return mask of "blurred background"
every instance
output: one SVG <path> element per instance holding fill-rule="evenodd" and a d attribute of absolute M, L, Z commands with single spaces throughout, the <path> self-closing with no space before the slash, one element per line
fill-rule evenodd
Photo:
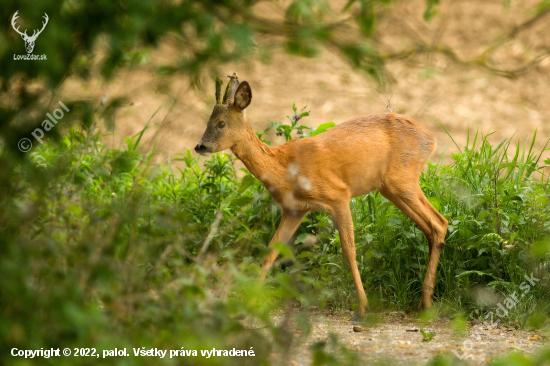
<path fill-rule="evenodd" d="M 48 53 L 48 61 L 23 63 L 7 57 L 9 52 L 24 53 L 22 40 L 5 21 L 3 69 L 5 74 L 17 74 L 23 82 L 27 68 L 32 69 L 27 76 L 45 78 L 56 85 L 56 97 L 67 102 L 98 102 L 106 94 L 118 99 L 110 127 L 114 135 L 109 141 L 114 146 L 141 130 L 159 106 L 154 128 L 145 133 L 146 140 L 154 135 L 161 158 L 192 148 L 201 136 L 214 102 L 214 78 L 237 72 L 241 80 L 250 81 L 255 99 L 248 112 L 253 128 L 262 130 L 272 121 L 283 120 L 293 102 L 311 109 L 310 125 L 331 121 L 338 123 L 355 116 L 388 111 L 383 96 L 387 95 L 399 113 L 410 115 L 438 135 L 440 153 L 448 146 L 451 151 L 457 151 L 438 121 L 442 122 L 461 146 L 466 142 L 467 131 L 495 132 L 490 140 L 497 142 L 512 135 L 523 142 L 537 130 L 540 142 L 549 138 L 548 99 L 550 60 L 547 56 L 550 39 L 547 35 L 547 4 L 543 1 L 379 1 L 223 2 L 183 3 L 182 9 L 171 3 L 146 3 L 129 9 L 118 3 L 53 3 L 48 31 L 37 38 L 35 53 Z M 30 29 L 41 21 L 40 15 L 49 8 L 47 2 L 39 7 L 21 5 L 19 22 Z M 9 20 L 17 6 L 4 6 L 4 19 Z M 13 92 L 22 92 L 11 85 L 3 84 Z M 274 139 L 277 145 L 285 139 Z"/>

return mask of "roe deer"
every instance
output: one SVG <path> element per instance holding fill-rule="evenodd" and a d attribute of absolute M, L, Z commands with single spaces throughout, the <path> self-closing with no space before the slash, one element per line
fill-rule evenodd
<path fill-rule="evenodd" d="M 350 199 L 377 190 L 417 224 L 426 237 L 429 244 L 429 261 L 423 285 L 419 310 L 431 307 L 438 262 L 444 243 L 448 222 L 427 200 L 419 186 L 419 179 L 423 166 L 436 147 L 436 139 L 432 133 L 409 117 L 393 113 L 375 114 L 354 118 L 338 125 L 317 136 L 292 140 L 282 145 L 272 148 L 261 142 L 250 125 L 245 112 L 252 99 L 251 86 L 245 81 L 239 84 L 236 74 L 232 74 L 222 102 L 220 92 L 222 82 L 218 78 L 216 88 L 216 103 L 204 134 L 194 150 L 202 155 L 229 149 L 241 160 L 249 171 L 264 184 L 282 210 L 281 222 L 269 246 L 277 242 L 288 243 L 307 212 L 323 210 L 331 214 L 338 230 L 343 254 L 350 267 L 358 300 L 357 316 L 362 317 L 368 308 L 368 303 L 357 266 L 352 217 L 349 205 Z M 274 249 L 265 258 L 258 281 L 262 282 L 279 253 Z"/>

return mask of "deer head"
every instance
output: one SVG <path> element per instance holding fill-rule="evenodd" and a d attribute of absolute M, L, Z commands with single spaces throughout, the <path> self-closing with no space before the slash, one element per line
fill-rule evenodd
<path fill-rule="evenodd" d="M 206 130 L 201 139 L 195 148 L 196 152 L 202 155 L 206 155 L 233 147 L 246 134 L 247 128 L 250 128 L 245 116 L 245 109 L 250 104 L 252 97 L 251 89 L 247 81 L 240 83 L 235 72 L 232 76 L 228 76 L 230 80 L 227 86 L 222 101 L 220 92 L 223 82 L 219 77 L 216 81 L 216 104 L 209 119 Z"/>
<path fill-rule="evenodd" d="M 34 30 L 32 36 L 28 36 L 26 33 L 27 29 L 23 33 L 19 31 L 19 27 L 16 28 L 16 23 L 15 25 L 16 20 L 18 17 L 18 11 L 16 11 L 12 18 L 12 22 L 11 23 L 13 28 L 16 32 L 20 34 L 25 43 L 25 46 L 27 53 L 32 53 L 35 43 L 36 40 L 38 36 L 44 29 L 47 24 L 49 19 L 46 12 L 44 16 L 45 20 L 42 27 L 42 29 L 38 30 L 40 31 Z"/>

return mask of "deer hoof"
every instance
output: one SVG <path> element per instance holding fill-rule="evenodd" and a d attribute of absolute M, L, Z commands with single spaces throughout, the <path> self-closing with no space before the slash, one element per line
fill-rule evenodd
<path fill-rule="evenodd" d="M 432 304 L 431 303 L 425 302 L 421 300 L 418 306 L 417 310 L 420 312 L 421 312 L 428 309 L 432 308 Z"/>
<path fill-rule="evenodd" d="M 368 302 L 367 304 L 363 306 L 359 306 L 356 311 L 354 316 L 353 317 L 349 319 L 349 321 L 354 322 L 361 322 L 365 317 L 367 312 L 370 311 L 370 306 L 369 308 Z"/>
<path fill-rule="evenodd" d="M 362 323 L 365 317 L 365 314 L 361 315 L 357 313 L 355 313 L 355 315 L 351 317 L 348 321 L 354 323 Z"/>

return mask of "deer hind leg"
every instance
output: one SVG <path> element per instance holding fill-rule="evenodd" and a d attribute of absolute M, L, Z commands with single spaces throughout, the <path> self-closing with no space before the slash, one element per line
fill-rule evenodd
<path fill-rule="evenodd" d="M 355 288 L 358 299 L 357 316 L 362 317 L 364 316 L 368 308 L 368 301 L 362 283 L 356 260 L 356 252 L 354 240 L 354 233 L 352 217 L 349 206 L 349 202 L 345 204 L 331 210 L 330 210 L 335 222 L 339 235 L 343 254 L 349 265 L 354 283 Z"/>
<path fill-rule="evenodd" d="M 436 277 L 439 258 L 444 246 L 444 240 L 448 225 L 447 221 L 430 203 L 426 198 L 416 182 L 414 187 L 385 187 L 379 191 L 387 198 L 394 203 L 397 207 L 417 224 L 427 238 L 429 249 L 429 259 L 428 266 L 422 289 L 421 301 L 418 307 L 419 310 L 425 309 L 431 307 Z"/>
<path fill-rule="evenodd" d="M 307 212 L 297 211 L 287 211 L 283 210 L 280 224 L 268 247 L 271 248 L 276 243 L 282 243 L 289 244 L 289 242 Z M 277 250 L 273 250 L 264 258 L 264 262 L 260 274 L 257 279 L 256 283 L 262 283 L 274 261 L 275 261 L 279 253 Z"/>

